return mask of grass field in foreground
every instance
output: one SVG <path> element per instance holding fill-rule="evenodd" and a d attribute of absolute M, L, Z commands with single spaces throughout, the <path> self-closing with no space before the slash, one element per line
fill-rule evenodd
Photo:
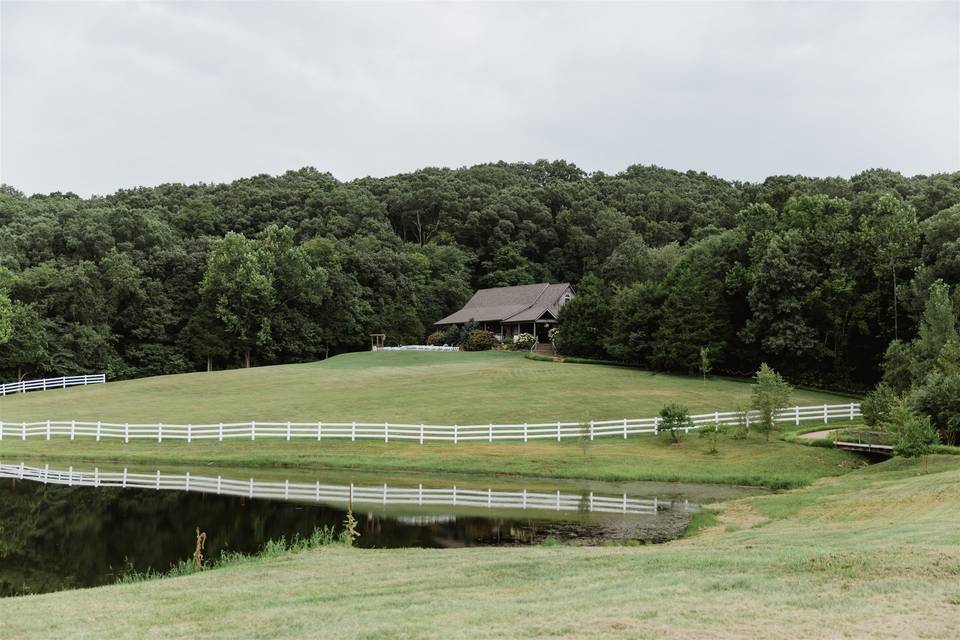
<path fill-rule="evenodd" d="M 366 352 L 347 354 L 316 363 L 154 377 L 85 387 L 30 393 L 0 398 L 0 421 L 57 420 L 97 420 L 121 422 L 214 423 L 222 421 L 379 421 L 447 424 L 569 421 L 653 417 L 665 403 L 677 402 L 687 405 L 693 412 L 732 411 L 749 402 L 750 384 L 716 378 L 704 382 L 696 378 L 653 373 L 622 367 L 534 361 L 510 352 L 454 353 Z M 796 404 L 847 403 L 850 399 L 822 393 L 797 390 L 793 399 Z"/>
<path fill-rule="evenodd" d="M 71 637 L 109 638 L 239 637 L 476 638 L 955 638 L 960 636 L 960 459 L 934 456 L 927 475 L 918 475 L 918 463 L 894 460 L 798 491 L 723 503 L 718 525 L 691 538 L 660 546 L 587 548 L 553 547 L 434 550 L 357 550 L 335 547 L 255 561 L 197 575 L 78 591 L 0 600 L 0 634 L 6 638 Z"/>
<path fill-rule="evenodd" d="M 298 467 L 308 469 L 348 469 L 390 472 L 443 472 L 622 481 L 630 480 L 678 481 L 751 485 L 779 488 L 803 486 L 822 476 L 839 475 L 863 465 L 863 460 L 854 454 L 835 449 L 804 446 L 772 438 L 768 443 L 756 435 L 743 441 L 721 436 L 717 453 L 710 453 L 708 440 L 692 433 L 679 444 L 670 444 L 668 436 L 639 435 L 625 440 L 617 438 L 599 439 L 590 444 L 573 441 L 533 441 L 526 443 L 470 443 L 466 444 L 390 442 L 365 441 L 361 442 L 267 439 L 192 442 L 100 441 L 81 439 L 72 442 L 65 438 L 25 440 L 5 439 L 0 443 L 0 461 L 19 462 L 19 458 L 41 459 L 64 466 L 84 462 L 133 462 L 141 464 L 225 465 L 263 467 Z"/>

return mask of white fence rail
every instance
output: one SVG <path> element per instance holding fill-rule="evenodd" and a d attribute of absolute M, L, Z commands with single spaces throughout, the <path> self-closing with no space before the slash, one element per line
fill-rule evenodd
<path fill-rule="evenodd" d="M 417 351 L 440 352 L 456 352 L 460 351 L 459 347 L 453 346 L 414 345 L 405 345 L 407 346 L 387 347 L 383 347 L 381 351 Z"/>
<path fill-rule="evenodd" d="M 31 391 L 45 390 L 104 383 L 106 382 L 105 374 L 94 374 L 90 375 L 82 375 L 19 381 L 0 385 L 0 396 Z"/>
<path fill-rule="evenodd" d="M 645 499 L 630 498 L 625 494 L 618 496 L 553 492 L 497 491 L 490 489 L 434 488 L 415 487 L 336 485 L 313 483 L 270 482 L 186 474 L 163 474 L 158 470 L 154 473 L 103 472 L 96 468 L 90 471 L 61 470 L 28 466 L 22 464 L 0 464 L 0 477 L 68 486 L 110 487 L 210 493 L 242 497 L 330 503 L 335 504 L 435 506 L 637 514 L 655 515 L 659 510 L 672 508 L 690 512 L 698 510 L 698 505 L 684 500 L 672 502 L 655 498 Z"/>
<path fill-rule="evenodd" d="M 212 440 L 273 438 L 322 440 L 327 439 L 416 441 L 422 444 L 427 441 L 458 442 L 548 439 L 619 437 L 626 439 L 629 435 L 656 434 L 660 432 L 660 417 L 581 422 L 557 422 L 510 424 L 437 425 L 378 422 L 264 422 L 257 421 L 209 424 L 153 424 L 76 421 L 0 422 L 0 439 L 14 439 L 68 437 L 72 440 L 79 437 L 111 438 L 125 441 L 148 439 L 160 443 L 166 440 Z M 802 422 L 817 421 L 826 424 L 833 420 L 852 420 L 861 416 L 859 403 L 824 405 L 789 408 L 776 414 L 775 422 L 798 425 Z M 715 412 L 691 416 L 693 425 L 683 431 L 745 423 L 747 427 L 757 419 L 755 412 Z"/>

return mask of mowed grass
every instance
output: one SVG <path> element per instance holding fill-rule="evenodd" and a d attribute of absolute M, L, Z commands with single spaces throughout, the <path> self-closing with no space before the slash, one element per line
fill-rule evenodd
<path fill-rule="evenodd" d="M 704 383 L 696 378 L 652 373 L 623 367 L 532 361 L 517 353 L 501 352 L 468 353 L 364 352 L 343 355 L 313 363 L 154 377 L 95 386 L 23 394 L 0 399 L 0 421 L 56 420 L 101 420 L 111 422 L 209 423 L 256 420 L 271 421 L 379 421 L 446 424 L 547 422 L 652 417 L 667 403 L 678 402 L 697 412 L 734 410 L 749 402 L 750 384 L 714 378 Z M 850 399 L 824 393 L 797 391 L 792 399 L 799 404 L 846 403 Z"/>
<path fill-rule="evenodd" d="M 507 443 L 436 443 L 328 441 L 267 439 L 193 442 L 133 442 L 54 439 L 8 440 L 0 441 L 0 461 L 17 463 L 20 458 L 42 459 L 52 464 L 111 463 L 206 465 L 263 467 L 289 467 L 320 470 L 374 470 L 384 472 L 473 474 L 616 481 L 638 480 L 752 485 L 778 489 L 808 485 L 819 477 L 841 474 L 863 466 L 863 459 L 851 453 L 835 449 L 804 446 L 774 439 L 768 442 L 758 436 L 743 440 L 720 438 L 717 453 L 711 453 L 708 441 L 692 433 L 679 444 L 671 444 L 667 436 L 636 435 L 626 440 L 615 438 L 597 439 L 593 443 L 542 441 Z"/>
<path fill-rule="evenodd" d="M 78 591 L 0 600 L 0 635 L 6 638 L 78 637 L 97 638 L 507 638 L 955 638 L 960 636 L 960 460 L 947 456 L 931 458 L 929 474 L 920 474 L 918 463 L 896 460 L 819 483 L 805 490 L 723 503 L 716 525 L 691 538 L 660 546 L 583 548 L 545 547 L 432 550 L 356 550 L 336 546 L 242 564 L 197 575 Z"/>
<path fill-rule="evenodd" d="M 643 417 L 655 415 L 664 403 L 681 402 L 695 411 L 731 410 L 748 402 L 751 384 L 726 380 L 707 380 L 650 373 L 621 367 L 532 361 L 514 353 L 386 353 L 352 353 L 318 363 L 168 376 L 20 395 L 0 400 L 0 419 L 11 421 L 55 419 L 196 423 L 241 420 L 402 421 L 451 424 Z M 778 441 L 721 439 L 719 454 L 711 454 L 707 442 L 692 433 L 681 445 L 672 445 L 663 437 L 600 438 L 589 444 L 572 440 L 459 444 L 328 440 L 322 441 L 273 439 L 184 442 L 66 440 L 62 438 L 0 441 L 0 459 L 8 461 L 20 456 L 64 462 L 134 462 L 142 464 L 206 464 L 323 469 L 374 469 L 383 471 L 467 473 L 606 480 L 657 480 L 759 485 L 775 488 L 802 486 L 821 476 L 840 474 L 858 466 L 858 457 L 839 451 L 809 448 Z M 839 403 L 846 398 L 799 390 L 793 399 L 800 404 Z"/>

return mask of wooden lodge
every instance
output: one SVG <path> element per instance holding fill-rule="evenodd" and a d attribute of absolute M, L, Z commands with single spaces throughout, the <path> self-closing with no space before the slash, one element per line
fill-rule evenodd
<path fill-rule="evenodd" d="M 556 325 L 561 307 L 575 295 L 570 283 L 549 284 L 541 283 L 478 290 L 462 309 L 436 322 L 436 326 L 441 329 L 453 325 L 461 325 L 471 321 L 476 322 L 484 329 L 492 332 L 501 340 L 508 336 L 515 338 L 522 333 L 534 334 L 540 343 L 548 343 L 548 331 Z"/>

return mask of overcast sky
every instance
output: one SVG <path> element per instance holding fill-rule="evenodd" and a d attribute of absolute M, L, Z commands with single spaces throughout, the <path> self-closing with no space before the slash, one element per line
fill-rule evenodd
<path fill-rule="evenodd" d="M 339 4 L 303 2 L 46 3 L 3 0 L 0 4 L 0 180 L 28 193 L 70 190 L 85 195 L 165 182 L 216 182 L 310 165 L 343 179 L 387 175 L 427 166 L 459 166 L 498 160 L 566 159 L 589 171 L 617 172 L 634 163 L 705 171 L 728 178 L 758 180 L 771 174 L 850 175 L 877 165 L 910 174 L 960 170 L 960 2 L 770 2 L 515 4 Z"/>

